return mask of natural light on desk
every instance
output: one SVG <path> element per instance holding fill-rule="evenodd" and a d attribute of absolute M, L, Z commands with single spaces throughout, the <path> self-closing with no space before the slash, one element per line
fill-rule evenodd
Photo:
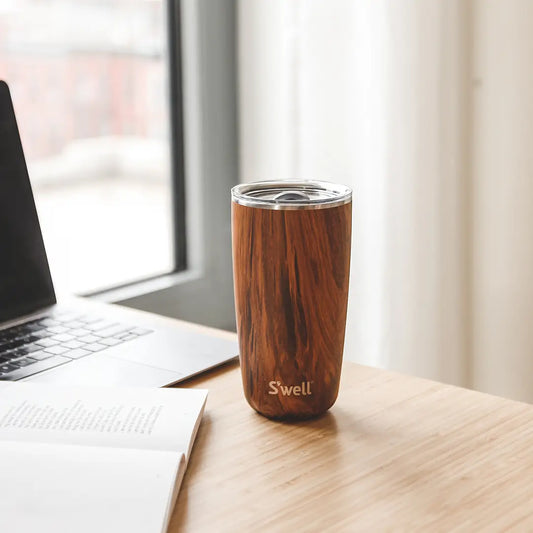
<path fill-rule="evenodd" d="M 166 33 L 162 1 L 103 2 L 51 0 L 44 3 L 34 0 L 17 0 L 0 6 L 0 78 L 9 81 L 53 278 L 58 293 L 82 293 L 102 289 L 170 271 L 173 267 L 170 154 L 168 129 L 169 107 L 167 90 Z"/>

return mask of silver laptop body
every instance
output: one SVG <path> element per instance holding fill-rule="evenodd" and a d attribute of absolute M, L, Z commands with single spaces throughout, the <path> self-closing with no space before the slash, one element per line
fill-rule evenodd
<path fill-rule="evenodd" d="M 149 386 L 160 387 L 180 381 L 235 357 L 239 350 L 232 335 L 218 332 L 118 306 L 77 299 L 64 303 L 57 303 L 10 95 L 6 84 L 0 80 L 0 380 L 9 381 L 25 380 L 71 384 Z"/>

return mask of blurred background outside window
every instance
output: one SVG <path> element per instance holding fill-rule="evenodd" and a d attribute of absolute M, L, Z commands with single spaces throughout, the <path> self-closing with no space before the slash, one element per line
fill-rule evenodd
<path fill-rule="evenodd" d="M 167 88 L 165 4 L 159 0 L 4 0 L 0 5 L 0 75 L 10 86 L 53 278 L 58 294 L 91 292 L 173 270 L 169 128 L 169 106 Z"/>

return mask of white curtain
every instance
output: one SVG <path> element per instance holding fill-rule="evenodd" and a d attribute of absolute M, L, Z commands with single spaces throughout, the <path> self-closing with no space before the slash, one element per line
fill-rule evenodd
<path fill-rule="evenodd" d="M 239 93 L 242 180 L 305 178 L 332 180 L 354 187 L 354 231 L 346 355 L 357 362 L 384 367 L 533 402 L 533 31 L 533 3 L 526 0 L 429 0 L 421 2 L 402 0 L 239 0 Z"/>

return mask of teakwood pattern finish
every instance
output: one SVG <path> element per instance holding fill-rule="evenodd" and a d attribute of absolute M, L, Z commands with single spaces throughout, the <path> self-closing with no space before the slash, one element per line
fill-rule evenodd
<path fill-rule="evenodd" d="M 232 204 L 233 260 L 237 327 L 239 339 L 241 369 L 245 396 L 250 405 L 259 412 L 271 418 L 308 417 L 323 413 L 335 403 L 338 392 L 344 343 L 349 277 L 352 202 L 343 205 L 318 209 L 278 210 Z"/>
<path fill-rule="evenodd" d="M 341 387 L 337 402 L 324 416 L 304 421 L 279 423 L 258 415 L 247 405 L 242 395 L 238 365 L 234 363 L 188 382 L 185 386 L 209 389 L 208 402 L 169 528 L 169 533 L 188 532 L 335 532 L 533 532 L 533 406 L 434 382 L 362 366 L 346 361 L 343 366 Z"/>

